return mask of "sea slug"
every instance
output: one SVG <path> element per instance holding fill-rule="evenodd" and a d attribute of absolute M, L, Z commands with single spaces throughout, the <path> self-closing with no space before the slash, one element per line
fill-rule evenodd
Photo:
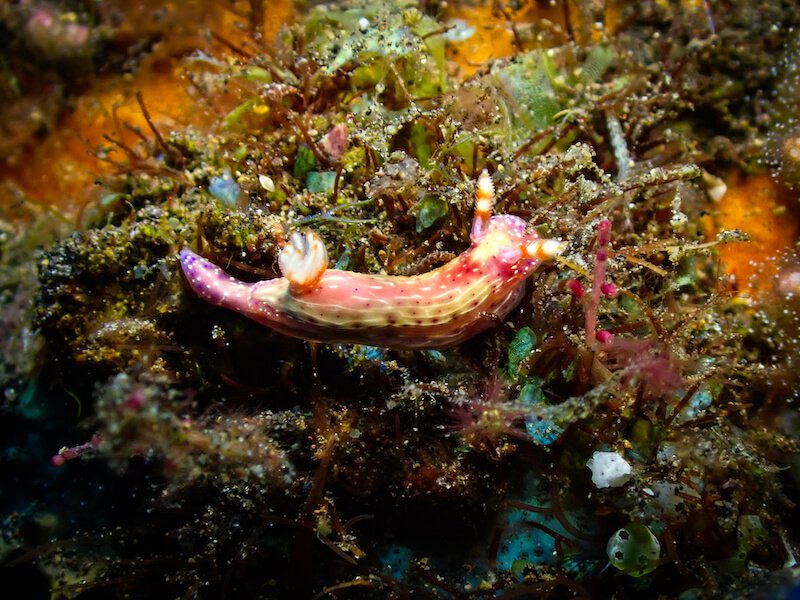
<path fill-rule="evenodd" d="M 180 262 L 190 285 L 199 296 L 210 303 L 236 311 L 285 335 L 312 341 L 332 343 L 356 343 L 389 348 L 417 349 L 452 347 L 493 325 L 495 319 L 502 319 L 520 302 L 526 278 L 543 262 L 563 252 L 564 242 L 540 238 L 536 232 L 526 232 L 526 221 L 511 215 L 492 215 L 494 191 L 490 176 L 485 170 L 478 179 L 475 214 L 470 235 L 472 244 L 466 251 L 448 263 L 428 273 L 416 276 L 371 275 L 328 268 L 327 254 L 322 240 L 311 231 L 292 233 L 280 253 L 278 262 L 283 277 L 248 284 L 229 276 L 213 263 L 186 249 L 180 251 Z"/>

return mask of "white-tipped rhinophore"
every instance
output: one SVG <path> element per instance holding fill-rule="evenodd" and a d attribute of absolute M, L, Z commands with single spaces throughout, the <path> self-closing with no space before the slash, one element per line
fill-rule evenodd
<path fill-rule="evenodd" d="M 284 277 L 289 281 L 291 290 L 297 292 L 312 290 L 328 266 L 328 258 L 326 249 L 321 239 L 310 230 L 303 233 L 296 232 L 292 233 L 287 244 L 282 249 L 278 258 L 279 267 Z"/>
<path fill-rule="evenodd" d="M 484 169 L 478 179 L 476 195 L 476 213 L 487 215 L 491 214 L 495 199 L 495 192 L 493 182 L 486 169 Z"/>
<path fill-rule="evenodd" d="M 476 200 L 474 218 L 470 236 L 473 242 L 479 242 L 486 233 L 495 201 L 494 185 L 486 169 L 484 169 L 478 179 L 476 191 Z"/>
<path fill-rule="evenodd" d="M 567 246 L 566 242 L 552 239 L 537 239 L 527 245 L 526 251 L 529 256 L 540 260 L 548 260 L 560 255 L 564 252 Z"/>

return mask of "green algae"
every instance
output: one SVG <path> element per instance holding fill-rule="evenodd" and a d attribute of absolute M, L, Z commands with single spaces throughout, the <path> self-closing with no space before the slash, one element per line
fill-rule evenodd
<path fill-rule="evenodd" d="M 520 363 L 529 357 L 534 348 L 537 344 L 537 337 L 533 330 L 529 327 L 523 327 L 518 331 L 509 345 L 507 367 L 509 377 L 516 380 L 520 373 Z"/>
<path fill-rule="evenodd" d="M 416 210 L 417 223 L 416 230 L 420 232 L 431 227 L 439 220 L 448 214 L 449 208 L 448 203 L 438 196 L 430 195 L 425 195 L 417 205 Z"/>

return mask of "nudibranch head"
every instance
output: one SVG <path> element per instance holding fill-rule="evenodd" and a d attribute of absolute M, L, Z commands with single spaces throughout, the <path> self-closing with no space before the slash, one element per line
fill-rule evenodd
<path fill-rule="evenodd" d="M 474 242 L 471 257 L 473 262 L 485 264 L 495 261 L 515 270 L 531 271 L 540 263 L 558 256 L 564 251 L 566 244 L 558 240 L 542 239 L 535 231 L 527 232 L 526 222 L 521 218 L 511 215 L 496 215 L 490 219 L 487 229 L 479 241 Z"/>
<path fill-rule="evenodd" d="M 476 187 L 475 208 L 475 215 L 470 237 L 473 242 L 473 253 L 478 262 L 496 260 L 506 265 L 513 265 L 528 270 L 540 262 L 551 259 L 563 252 L 566 245 L 558 240 L 541 240 L 536 232 L 528 233 L 525 221 L 512 215 L 501 215 L 491 216 L 495 201 L 494 184 L 488 171 L 484 169 L 478 179 Z"/>
<path fill-rule="evenodd" d="M 328 255 L 323 242 L 317 235 L 310 231 L 301 233 L 293 231 L 287 244 L 282 248 L 278 258 L 279 267 L 284 277 L 288 280 L 293 291 L 307 291 L 315 287 L 328 265 Z"/>

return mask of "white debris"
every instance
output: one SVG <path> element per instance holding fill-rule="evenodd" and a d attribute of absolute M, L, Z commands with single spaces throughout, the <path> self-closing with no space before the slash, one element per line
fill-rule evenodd
<path fill-rule="evenodd" d="M 275 192 L 275 184 L 271 177 L 263 174 L 258 175 L 258 180 L 261 187 L 268 192 Z"/>
<path fill-rule="evenodd" d="M 702 175 L 703 182 L 706 188 L 706 192 L 711 199 L 716 202 L 720 202 L 727 191 L 727 186 L 722 179 L 703 170 Z"/>
<path fill-rule="evenodd" d="M 619 487 L 628 482 L 631 477 L 632 471 L 631 465 L 625 460 L 623 456 L 616 452 L 604 452 L 596 451 L 587 463 L 587 467 L 592 471 L 592 482 L 599 488 Z"/>
<path fill-rule="evenodd" d="M 447 29 L 443 35 L 445 40 L 455 42 L 460 42 L 470 38 L 475 33 L 476 29 L 472 26 L 462 19 L 452 19 L 444 23 Z"/>

